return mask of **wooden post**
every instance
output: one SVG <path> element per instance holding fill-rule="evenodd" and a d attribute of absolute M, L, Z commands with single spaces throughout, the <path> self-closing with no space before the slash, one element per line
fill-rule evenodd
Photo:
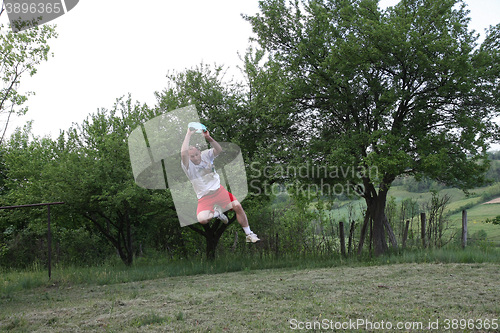
<path fill-rule="evenodd" d="M 358 246 L 358 252 L 357 250 L 358 255 L 361 255 L 363 248 L 366 232 L 370 218 L 368 211 L 365 216 L 363 224 L 361 229 L 360 240 Z"/>
<path fill-rule="evenodd" d="M 236 230 L 234 233 L 234 240 L 233 245 L 231 249 L 232 249 L 232 252 L 235 252 L 237 247 L 238 239 L 238 233 Z"/>
<path fill-rule="evenodd" d="M 352 220 L 350 225 L 350 229 L 348 245 L 348 254 L 351 255 L 352 251 L 353 242 L 354 236 L 355 226 L 355 222 L 356 221 Z"/>
<path fill-rule="evenodd" d="M 387 231 L 389 238 L 390 241 L 394 249 L 397 250 L 398 247 L 396 237 L 392 229 L 386 216 L 384 216 L 383 221 L 386 232 Z"/>
<path fill-rule="evenodd" d="M 276 232 L 275 239 L 275 254 L 277 258 L 279 255 L 279 236 L 278 232 Z"/>
<path fill-rule="evenodd" d="M 406 247 L 406 243 L 408 235 L 409 226 L 410 222 L 410 220 L 407 220 L 405 226 L 403 233 L 402 246 L 404 248 Z"/>
<path fill-rule="evenodd" d="M 465 248 L 467 244 L 467 214 L 466 210 L 463 210 L 462 213 L 462 248 Z"/>
<path fill-rule="evenodd" d="M 345 237 L 344 228 L 344 222 L 340 221 L 342 222 L 339 222 L 339 234 L 341 246 L 341 252 L 342 256 L 346 257 Z"/>
<path fill-rule="evenodd" d="M 426 242 L 426 215 L 425 213 L 421 213 L 421 235 L 422 245 L 425 249 L 427 245 Z"/>
<path fill-rule="evenodd" d="M 48 241 L 48 273 L 49 281 L 51 278 L 51 243 L 52 239 L 51 234 L 51 230 L 50 209 L 50 205 L 47 205 L 48 213 L 48 233 L 47 237 Z"/>

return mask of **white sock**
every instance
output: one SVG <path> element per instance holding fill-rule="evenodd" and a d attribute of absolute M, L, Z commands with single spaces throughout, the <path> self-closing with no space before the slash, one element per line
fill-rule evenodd
<path fill-rule="evenodd" d="M 249 226 L 245 227 L 243 227 L 244 232 L 245 230 L 246 235 L 248 235 L 252 233 L 252 231 L 251 231 Z"/>
<path fill-rule="evenodd" d="M 218 218 L 220 214 L 219 213 L 218 211 L 214 211 L 213 214 L 213 218 Z"/>

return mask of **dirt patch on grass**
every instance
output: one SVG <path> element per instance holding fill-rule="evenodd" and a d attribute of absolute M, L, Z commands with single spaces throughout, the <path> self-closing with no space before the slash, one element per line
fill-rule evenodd
<path fill-rule="evenodd" d="M 251 332 L 256 331 L 279 332 L 289 332 L 294 325 L 337 323 L 362 320 L 395 324 L 399 322 L 421 322 L 423 330 L 437 320 L 444 325 L 446 319 L 498 320 L 500 314 L 498 277 L 500 273 L 500 266 L 495 264 L 402 264 L 370 267 L 344 267 L 309 270 L 268 270 L 171 278 L 106 286 L 84 286 L 69 288 L 54 288 L 14 293 L 8 298 L 0 299 L 0 330 L 43 332 L 96 332 L 109 331 L 132 332 Z M 359 327 L 340 331 L 365 331 Z M 439 332 L 447 331 L 441 325 Z M 478 332 L 482 330 L 468 330 Z"/>
<path fill-rule="evenodd" d="M 500 198 L 495 198 L 497 199 L 494 199 L 484 203 L 482 204 L 500 204 Z"/>

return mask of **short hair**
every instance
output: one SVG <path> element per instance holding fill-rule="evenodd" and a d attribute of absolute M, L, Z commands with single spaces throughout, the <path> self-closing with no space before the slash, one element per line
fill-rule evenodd
<path fill-rule="evenodd" d="M 192 146 L 189 146 L 188 150 L 190 150 L 194 148 L 195 149 L 196 149 L 201 152 L 201 150 L 199 146 L 200 145 L 194 145 L 196 146 L 190 145 Z"/>

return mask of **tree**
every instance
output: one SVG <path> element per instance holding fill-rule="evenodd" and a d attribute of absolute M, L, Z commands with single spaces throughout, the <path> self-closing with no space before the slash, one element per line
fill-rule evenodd
<path fill-rule="evenodd" d="M 270 69 L 262 70 L 258 65 L 264 54 L 250 50 L 243 59 L 242 73 L 247 81 L 246 84 L 225 77 L 227 69 L 223 66 L 209 66 L 202 64 L 194 68 L 168 74 L 169 84 L 162 92 L 156 93 L 159 112 L 167 112 L 188 105 L 195 105 L 200 115 L 200 119 L 209 129 L 213 137 L 219 142 L 229 142 L 239 146 L 246 166 L 247 177 L 250 181 L 255 180 L 249 187 L 250 194 L 242 204 L 246 206 L 253 204 L 263 204 L 267 199 L 263 188 L 267 186 L 261 170 L 287 158 L 282 149 L 286 142 L 293 143 L 293 121 L 278 117 L 283 107 L 273 102 L 280 86 L 272 86 L 266 83 L 278 82 L 273 77 L 280 72 Z M 231 216 L 227 225 L 221 223 L 216 219 L 205 225 L 189 225 L 190 229 L 204 237 L 206 241 L 206 253 L 208 258 L 214 258 L 218 243 L 227 228 L 235 222 L 235 216 Z M 218 156 L 214 163 L 223 161 L 225 156 Z M 262 176 L 256 177 L 257 172 Z"/>
<path fill-rule="evenodd" d="M 63 194 L 61 198 L 73 213 L 82 216 L 87 221 L 114 246 L 123 262 L 130 266 L 141 242 L 144 241 L 148 233 L 152 235 L 164 229 L 163 224 L 176 225 L 176 217 L 172 201 L 166 191 L 155 191 L 141 188 L 135 184 L 131 168 L 127 140 L 128 134 L 142 122 L 156 115 L 145 105 L 135 104 L 129 99 L 119 98 L 111 110 L 102 109 L 85 120 L 82 125 L 71 128 L 66 134 L 62 132 L 59 142 L 61 153 L 57 168 L 52 170 L 53 182 L 59 189 L 54 191 Z M 180 233 L 172 232 L 171 237 L 179 236 Z"/>
<path fill-rule="evenodd" d="M 46 138 L 32 137 L 30 122 L 24 128 L 16 130 L 5 144 L 1 145 L 2 153 L 2 179 L 3 187 L 0 197 L 0 206 L 8 206 L 57 201 L 51 199 L 58 195 L 50 192 L 45 181 L 50 164 L 54 163 L 57 156 L 54 149 L 52 140 Z M 47 207 L 36 207 L 0 211 L 0 243 L 4 242 L 5 255 L 2 259 L 0 265 L 5 265 L 9 267 L 23 267 L 32 264 L 34 260 L 46 260 L 47 238 Z M 65 219 L 69 220 L 66 211 L 57 206 L 51 209 L 52 219 L 52 230 L 57 229 L 58 222 Z"/>
<path fill-rule="evenodd" d="M 499 128 L 492 120 L 499 112 L 499 25 L 490 28 L 482 45 L 477 47 L 478 35 L 468 29 L 469 18 L 465 5 L 462 0 L 403 0 L 395 6 L 381 11 L 376 0 L 341 0 L 307 1 L 265 0 L 260 3 L 260 14 L 245 17 L 251 23 L 260 47 L 268 53 L 268 62 L 283 70 L 283 88 L 282 100 L 294 105 L 283 117 L 293 117 L 297 123 L 309 118 L 308 150 L 296 153 L 300 159 L 318 165 L 357 170 L 324 181 L 336 182 L 343 181 L 365 199 L 367 206 L 364 230 L 372 220 L 372 242 L 375 254 L 387 252 L 386 231 L 395 245 L 393 234 L 384 212 L 389 188 L 398 175 L 428 176 L 447 185 L 456 186 L 464 190 L 483 183 L 488 164 L 486 150 L 490 141 L 499 139 Z"/>
<path fill-rule="evenodd" d="M 144 105 L 132 103 L 130 98 L 119 98 L 111 110 L 102 109 L 88 117 L 81 125 L 76 125 L 63 133 L 56 139 L 31 137 L 29 126 L 23 131 L 19 130 L 14 133 L 8 143 L 5 156 L 6 174 L 6 186 L 10 191 L 1 199 L 10 205 L 17 204 L 57 201 L 65 202 L 64 211 L 57 215 L 59 226 L 69 229 L 85 228 L 107 240 L 113 246 L 125 265 L 131 265 L 136 254 L 140 253 L 141 244 L 153 244 L 165 248 L 180 245 L 182 239 L 171 197 L 167 191 L 147 190 L 136 185 L 132 173 L 127 142 L 127 135 L 142 122 L 155 116 L 154 112 Z M 32 219 L 22 218 L 17 229 L 22 229 L 32 225 Z"/>
<path fill-rule="evenodd" d="M 5 145 L 2 145 L 2 191 L 0 201 L 2 206 L 18 205 L 27 204 L 40 203 L 48 199 L 45 185 L 43 183 L 43 172 L 47 167 L 48 164 L 52 163 L 55 156 L 52 146 L 52 140 L 45 138 L 35 138 L 31 137 L 31 123 L 27 123 L 22 129 L 17 129 L 12 135 Z M 6 227 L 12 224 L 19 230 L 27 227 L 30 223 L 39 222 L 39 214 L 29 209 L 24 211 L 18 210 L 14 210 L 10 212 L 1 212 L 7 216 L 2 219 L 1 227 Z M 46 218 L 42 217 L 41 223 L 46 224 Z"/>
<path fill-rule="evenodd" d="M 57 37 L 54 27 L 49 25 L 38 26 L 34 26 L 22 32 L 15 33 L 11 30 L 7 30 L 2 23 L 0 26 L 0 78 L 3 83 L 0 93 L 0 115 L 5 118 L 3 128 L 0 129 L 0 144 L 3 143 L 9 122 L 12 114 L 24 115 L 27 111 L 27 107 L 21 107 L 34 92 L 27 92 L 23 94 L 18 91 L 21 78 L 27 72 L 31 77 L 36 73 L 38 65 L 43 61 L 48 59 L 50 48 L 48 45 L 49 38 Z M 0 18 L 5 9 L 2 4 Z"/>

